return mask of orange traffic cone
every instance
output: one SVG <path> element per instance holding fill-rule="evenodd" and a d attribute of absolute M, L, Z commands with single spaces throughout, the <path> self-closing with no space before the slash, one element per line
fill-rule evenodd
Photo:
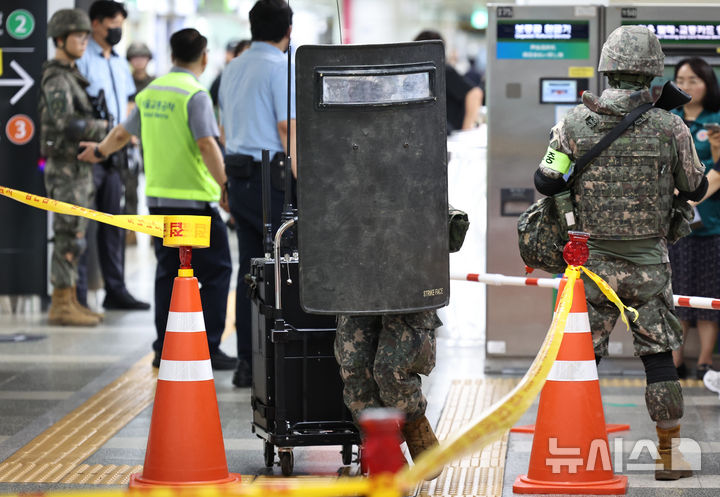
<path fill-rule="evenodd" d="M 612 466 L 590 328 L 583 283 L 579 278 L 575 284 L 573 301 L 559 353 L 541 393 L 528 473 L 517 478 L 513 486 L 514 493 L 540 494 L 625 494 L 627 490 L 627 477 L 614 475 Z M 565 288 L 566 279 L 560 285 L 560 295 Z"/>
<path fill-rule="evenodd" d="M 622 424 L 606 423 L 606 431 L 608 434 L 617 432 L 630 430 L 630 424 Z M 514 433 L 526 433 L 531 434 L 535 433 L 535 424 L 530 425 L 520 425 L 512 427 L 510 431 Z M 559 299 L 562 294 L 562 290 L 558 290 L 555 304 L 557 308 Z M 589 322 L 587 328 L 585 328 L 585 323 L 582 322 L 583 329 L 587 329 L 587 332 L 590 333 Z M 561 289 L 564 288 L 565 281 L 561 280 Z M 566 329 L 565 333 L 573 332 Z M 574 330 L 575 332 L 579 332 L 579 330 Z M 565 327 L 569 329 L 569 326 Z"/>
<path fill-rule="evenodd" d="M 240 475 L 228 472 L 225 452 L 197 278 L 192 276 L 192 269 L 180 269 L 179 275 L 174 282 L 158 378 L 145 461 L 142 474 L 132 475 L 129 486 L 135 488 L 164 486 L 177 487 L 203 485 L 223 485 L 239 483 Z"/>

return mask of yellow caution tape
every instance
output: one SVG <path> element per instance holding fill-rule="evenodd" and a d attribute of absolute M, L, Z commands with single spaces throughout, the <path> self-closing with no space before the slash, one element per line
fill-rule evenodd
<path fill-rule="evenodd" d="M 467 428 L 456 433 L 433 449 L 425 452 L 418 458 L 413 467 L 408 468 L 396 475 L 396 485 L 404 491 L 410 490 L 418 483 L 441 467 L 465 455 L 476 451 L 499 438 L 520 419 L 522 415 L 530 406 L 541 390 L 556 358 L 572 303 L 574 284 L 578 276 L 577 272 L 566 271 L 567 281 L 556 313 L 540 350 L 526 374 L 514 389 L 480 415 L 478 419 Z"/>
<path fill-rule="evenodd" d="M 163 239 L 163 245 L 173 247 L 187 246 L 196 248 L 209 247 L 210 237 L 210 216 L 173 216 L 151 215 L 112 215 L 63 202 L 5 187 L 0 185 L 0 194 L 30 206 L 61 214 L 79 216 L 107 224 L 126 229 L 140 232 Z"/>
<path fill-rule="evenodd" d="M 583 266 L 568 266 L 566 272 L 571 271 L 576 272 L 579 278 L 579 271 L 582 270 L 598 287 L 607 298 L 619 308 L 620 315 L 628 330 L 630 329 L 628 321 L 624 311 L 626 309 L 634 314 L 633 323 L 638 319 L 639 315 L 637 310 L 624 304 L 620 299 L 612 288 L 599 276 Z"/>

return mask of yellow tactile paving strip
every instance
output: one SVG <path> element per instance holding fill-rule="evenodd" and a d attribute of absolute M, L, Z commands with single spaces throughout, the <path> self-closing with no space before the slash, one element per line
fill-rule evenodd
<path fill-rule="evenodd" d="M 630 378 L 620 377 L 600 378 L 600 383 L 601 387 L 645 387 L 647 383 L 643 375 L 638 377 Z M 683 379 L 685 380 L 680 380 L 681 386 L 685 388 L 703 388 L 704 386 L 702 380 L 690 379 Z"/>
<path fill-rule="evenodd" d="M 131 475 L 142 471 L 142 465 L 131 466 L 125 465 L 118 466 L 114 465 L 94 465 L 82 464 L 75 468 L 61 480 L 61 483 L 84 484 L 121 485 L 127 485 Z"/>
<path fill-rule="evenodd" d="M 73 478 L 67 483 L 102 483 L 91 479 L 105 480 L 114 478 L 118 471 L 114 468 L 86 469 L 81 469 L 81 463 L 144 409 L 153 401 L 157 372 L 151 366 L 152 354 L 148 354 L 117 379 L 0 464 L 0 482 L 65 482 L 65 478 Z"/>
<path fill-rule="evenodd" d="M 445 467 L 441 475 L 434 481 L 422 483 L 416 496 L 502 496 L 502 491 L 508 436 L 507 431 L 502 438 L 482 450 Z M 450 433 L 458 430 L 507 393 L 517 384 L 519 378 L 486 378 L 471 380 L 456 380 L 452 382 L 441 417 L 436 430 L 439 440 L 444 440 Z"/>

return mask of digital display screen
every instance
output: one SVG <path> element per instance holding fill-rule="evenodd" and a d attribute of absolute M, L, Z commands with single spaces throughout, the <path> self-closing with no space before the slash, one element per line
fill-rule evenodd
<path fill-rule="evenodd" d="M 540 96 L 539 100 L 541 104 L 553 104 L 557 105 L 566 104 L 576 104 L 581 102 L 583 93 L 589 89 L 589 78 L 577 78 L 555 77 L 553 78 L 540 78 L 540 86 L 539 90 Z"/>
<path fill-rule="evenodd" d="M 541 103 L 573 103 L 578 102 L 577 80 L 565 80 L 543 79 L 541 81 Z"/>
<path fill-rule="evenodd" d="M 660 21 L 655 22 L 647 21 L 641 22 L 627 21 L 623 21 L 623 25 L 640 25 L 646 27 L 656 35 L 661 42 L 697 42 L 720 41 L 720 22 L 682 22 Z"/>
<path fill-rule="evenodd" d="M 568 40 L 589 40 L 589 24 L 586 22 L 576 22 L 534 21 L 514 22 L 500 21 L 498 24 L 498 39 L 501 40 Z"/>
<path fill-rule="evenodd" d="M 572 20 L 546 20 L 542 21 L 522 20 L 508 20 L 502 19 L 497 22 L 497 47 L 496 58 L 501 59 L 589 59 L 590 55 L 589 30 L 589 22 Z"/>

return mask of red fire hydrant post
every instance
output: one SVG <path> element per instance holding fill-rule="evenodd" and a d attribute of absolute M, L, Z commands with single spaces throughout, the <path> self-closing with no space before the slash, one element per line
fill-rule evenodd
<path fill-rule="evenodd" d="M 359 420 L 364 436 L 361 458 L 361 464 L 363 473 L 373 477 L 383 473 L 396 473 L 407 463 L 400 447 L 402 443 L 401 430 L 404 423 L 404 414 L 396 409 L 382 408 L 366 409 L 360 416 Z"/>

